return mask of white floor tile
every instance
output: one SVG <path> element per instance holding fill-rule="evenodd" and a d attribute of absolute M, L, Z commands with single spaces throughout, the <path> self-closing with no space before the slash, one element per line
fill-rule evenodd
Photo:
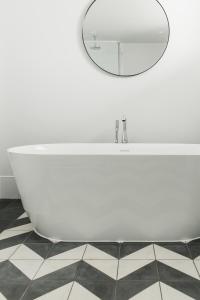
<path fill-rule="evenodd" d="M 159 282 L 158 282 L 154 284 L 148 288 L 147 288 L 141 292 L 139 293 L 135 296 L 129 299 L 130 300 L 162 300 L 161 295 L 160 289 Z"/>
<path fill-rule="evenodd" d="M 43 260 L 14 260 L 10 259 L 10 262 L 14 265 L 26 275 L 29 279 L 33 279 L 37 271 L 38 271 L 40 267 L 43 262 Z"/>
<path fill-rule="evenodd" d="M 77 262 L 79 260 L 51 260 L 47 259 L 49 260 L 45 260 L 43 264 L 40 269 L 36 275 L 34 279 L 39 278 L 43 276 L 58 270 L 70 265 Z"/>
<path fill-rule="evenodd" d="M 6 230 L 10 231 L 28 231 L 26 232 L 34 230 L 33 229 L 32 223 L 28 223 L 23 225 L 13 227 L 9 229 Z"/>
<path fill-rule="evenodd" d="M 73 283 L 72 282 L 70 283 L 65 285 L 50 292 L 45 294 L 44 295 L 37 298 L 34 300 L 67 300 Z"/>
<path fill-rule="evenodd" d="M 147 259 L 145 260 L 149 259 L 153 260 L 155 259 L 154 248 L 153 250 L 153 245 L 149 245 L 135 252 L 130 254 L 121 259 L 123 260 L 126 259 Z"/>
<path fill-rule="evenodd" d="M 200 275 L 200 260 L 194 260 L 194 262 L 199 273 Z"/>
<path fill-rule="evenodd" d="M 84 260 L 93 259 L 95 260 L 100 259 L 104 259 L 102 260 L 109 259 L 116 259 L 116 258 L 97 248 L 91 245 L 87 245 L 87 247 L 83 258 Z"/>
<path fill-rule="evenodd" d="M 9 229 L 10 230 L 7 230 L 3 231 L 0 235 L 0 240 L 2 240 L 16 236 L 22 234 L 27 233 L 27 231 L 13 231 Z"/>
<path fill-rule="evenodd" d="M 200 256 L 199 256 L 195 258 L 195 262 L 197 260 L 200 260 Z"/>
<path fill-rule="evenodd" d="M 183 260 L 188 259 L 187 257 L 170 250 L 167 249 L 163 247 L 158 245 L 154 245 L 156 257 L 156 259 L 173 259 L 177 260 L 179 259 Z"/>
<path fill-rule="evenodd" d="M 163 283 L 161 283 L 161 288 L 163 300 L 190 300 L 194 299 L 179 291 Z"/>
<path fill-rule="evenodd" d="M 43 260 L 43 258 L 35 252 L 26 246 L 27 245 L 22 244 L 15 252 L 11 257 L 11 259 L 28 259 L 35 260 L 33 259 L 39 260 Z"/>
<path fill-rule="evenodd" d="M 86 260 L 84 261 L 100 271 L 104 273 L 110 277 L 114 279 L 116 279 L 117 274 L 118 262 L 117 260 Z"/>
<path fill-rule="evenodd" d="M 161 262 L 167 265 L 184 273 L 188 275 L 197 279 L 199 279 L 199 276 L 195 267 L 192 260 L 158 260 Z"/>
<path fill-rule="evenodd" d="M 5 298 L 3 294 L 0 292 L 0 300 L 7 300 L 7 298 Z"/>
<path fill-rule="evenodd" d="M 0 260 L 6 260 L 11 257 L 12 254 L 15 253 L 16 249 L 20 246 L 18 245 L 14 246 L 13 246 L 0 250 Z"/>
<path fill-rule="evenodd" d="M 72 290 L 71 292 L 68 300 L 101 300 L 101 299 L 89 291 L 79 284 L 75 282 L 72 288 Z"/>
<path fill-rule="evenodd" d="M 83 245 L 81 246 L 68 251 L 55 255 L 49 258 L 50 259 L 57 260 L 62 259 L 60 260 L 65 259 L 80 259 L 78 260 L 82 259 L 86 246 L 87 245 Z"/>
<path fill-rule="evenodd" d="M 128 275 L 145 266 L 151 263 L 154 260 L 120 260 L 119 263 L 118 275 L 118 279 L 120 279 Z"/>
<path fill-rule="evenodd" d="M 18 219 L 22 219 L 28 217 L 27 213 L 25 212 L 20 216 L 19 215 Z"/>

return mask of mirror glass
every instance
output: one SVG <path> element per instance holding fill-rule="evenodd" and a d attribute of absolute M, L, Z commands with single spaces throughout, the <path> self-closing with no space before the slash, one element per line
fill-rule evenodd
<path fill-rule="evenodd" d="M 162 57 L 167 47 L 169 39 L 169 24 L 167 16 L 161 4 L 156 0 L 96 0 L 91 4 L 86 13 L 83 25 L 83 40 L 85 48 L 89 56 L 95 64 L 105 71 L 120 76 L 131 76 L 139 74 L 146 71 L 156 64 Z"/>

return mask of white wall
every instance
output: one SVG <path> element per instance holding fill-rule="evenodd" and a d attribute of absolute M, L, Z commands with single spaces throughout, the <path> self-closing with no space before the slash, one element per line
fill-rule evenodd
<path fill-rule="evenodd" d="M 77 141 L 86 141 L 90 142 L 99 141 L 105 142 L 113 140 L 113 132 L 114 120 L 123 114 L 127 115 L 129 140 L 134 142 L 173 142 L 200 143 L 200 65 L 200 20 L 199 16 L 200 0 L 160 0 L 168 15 L 171 27 L 171 34 L 169 46 L 162 60 L 154 68 L 140 76 L 127 78 L 120 78 L 109 75 L 98 69 L 90 60 L 85 53 L 81 40 L 81 23 L 85 12 L 91 1 L 85 0 L 0 0 L 0 171 L 1 176 L 12 175 L 6 153 L 6 148 L 17 145 L 27 144 Z"/>

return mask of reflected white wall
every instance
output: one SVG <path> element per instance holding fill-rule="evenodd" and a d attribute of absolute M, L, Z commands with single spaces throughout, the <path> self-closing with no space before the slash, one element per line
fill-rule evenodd
<path fill-rule="evenodd" d="M 91 58 L 99 67 L 108 72 L 119 75 L 130 75 L 137 74 L 143 72 L 155 64 L 159 59 L 166 45 L 162 43 L 121 43 L 117 41 L 98 41 L 97 42 L 93 41 L 84 41 L 88 53 Z"/>
<path fill-rule="evenodd" d="M 103 69 L 115 74 L 119 74 L 119 49 L 117 41 L 98 41 L 97 43 L 97 47 L 94 41 L 85 41 L 85 44 L 89 53 L 89 54 L 95 63 Z"/>
<path fill-rule="evenodd" d="M 152 66 L 158 61 L 166 46 L 165 44 L 161 43 L 120 43 L 120 73 L 121 75 L 134 74 L 140 73 L 146 70 Z"/>

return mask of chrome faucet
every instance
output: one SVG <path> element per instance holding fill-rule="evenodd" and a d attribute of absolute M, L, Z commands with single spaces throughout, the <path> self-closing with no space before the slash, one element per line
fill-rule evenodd
<path fill-rule="evenodd" d="M 114 143 L 118 143 L 119 141 L 118 134 L 119 136 L 119 120 L 116 120 L 115 123 L 115 138 Z"/>
<path fill-rule="evenodd" d="M 128 143 L 127 130 L 127 121 L 125 116 L 123 116 L 122 120 L 122 124 L 123 128 L 122 135 L 121 143 Z M 119 143 L 119 120 L 116 120 L 115 123 L 115 136 L 114 143 Z"/>
<path fill-rule="evenodd" d="M 121 142 L 124 143 L 128 143 L 127 128 L 127 121 L 125 116 L 123 116 L 122 119 L 123 130 L 122 134 L 122 138 Z"/>

